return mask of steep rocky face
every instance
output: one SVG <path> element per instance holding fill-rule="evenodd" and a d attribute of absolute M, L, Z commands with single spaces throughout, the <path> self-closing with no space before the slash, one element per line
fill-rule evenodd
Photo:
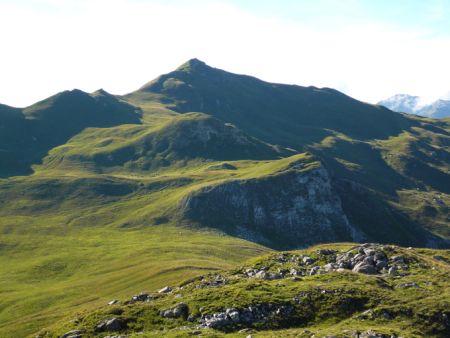
<path fill-rule="evenodd" d="M 328 172 L 321 167 L 304 172 L 293 170 L 256 179 L 232 181 L 217 185 L 206 187 L 187 196 L 181 203 L 181 209 L 185 217 L 197 222 L 221 229 L 228 233 L 247 239 L 278 247 L 300 247 L 315 243 L 339 241 L 358 241 L 364 238 L 363 234 L 349 223 L 343 211 L 339 195 L 334 191 Z"/>

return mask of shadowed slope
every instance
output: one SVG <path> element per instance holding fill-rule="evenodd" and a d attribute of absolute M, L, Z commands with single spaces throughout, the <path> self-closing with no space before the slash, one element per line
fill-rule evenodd
<path fill-rule="evenodd" d="M 161 76 L 145 85 L 136 92 L 132 93 L 127 97 L 161 94 L 165 97 L 167 105 L 178 112 L 199 111 L 214 115 L 225 121 L 234 123 L 244 130 L 266 141 L 287 146 L 301 146 L 304 142 L 321 139 L 332 130 L 360 139 L 383 138 L 397 133 L 414 124 L 414 122 L 383 107 L 366 104 L 351 98 L 333 89 L 277 84 L 265 82 L 253 77 L 235 74 L 210 67 L 196 59 L 192 59 L 173 72 Z"/>
<path fill-rule="evenodd" d="M 2 145 L 5 150 L 0 155 L 2 162 L 0 169 L 0 176 L 27 174 L 31 172 L 31 165 L 39 162 L 51 148 L 64 143 L 71 137 L 88 127 L 110 127 L 122 124 L 140 124 L 140 110 L 101 90 L 91 94 L 86 93 L 79 90 L 73 90 L 60 93 L 21 110 L 2 106 L 0 110 L 0 125 L 4 130 L 1 137 Z"/>
<path fill-rule="evenodd" d="M 119 127 L 107 131 L 96 129 L 92 129 L 77 136 L 64 145 L 53 149 L 44 161 L 44 167 L 51 168 L 63 168 L 72 165 L 76 166 L 78 162 L 86 163 L 86 168 L 89 163 L 102 170 L 115 167 L 125 166 L 128 170 L 141 171 L 155 170 L 171 166 L 185 166 L 188 162 L 200 159 L 204 161 L 273 159 L 288 153 L 288 151 L 276 148 L 257 139 L 247 135 L 234 126 L 202 113 L 188 113 L 176 117 L 161 125 L 153 126 L 149 125 L 135 126 L 129 128 Z"/>

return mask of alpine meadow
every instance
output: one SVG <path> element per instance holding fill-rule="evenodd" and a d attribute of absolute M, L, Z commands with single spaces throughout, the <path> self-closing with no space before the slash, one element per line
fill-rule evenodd
<path fill-rule="evenodd" d="M 450 121 L 394 112 L 380 105 L 366 104 L 331 88 L 306 87 L 265 82 L 256 78 L 217 69 L 193 58 L 171 72 L 160 76 L 127 95 L 113 95 L 101 89 L 90 94 L 80 90 L 64 91 L 23 109 L 0 105 L 0 293 L 0 337 L 8 337 L 256 337 L 448 337 L 450 333 L 450 216 Z"/>

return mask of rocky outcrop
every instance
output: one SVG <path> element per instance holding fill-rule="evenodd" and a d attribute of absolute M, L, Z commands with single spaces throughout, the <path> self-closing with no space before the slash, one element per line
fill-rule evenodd
<path fill-rule="evenodd" d="M 294 307 L 290 305 L 278 305 L 278 306 L 270 304 L 260 304 L 254 305 L 242 309 L 228 308 L 224 311 L 211 314 L 202 315 L 199 321 L 201 328 L 210 328 L 224 330 L 230 327 L 241 325 L 252 326 L 257 323 L 264 322 L 270 319 L 275 321 L 277 317 L 285 317 L 290 315 L 294 311 Z"/>
<path fill-rule="evenodd" d="M 259 178 L 244 180 L 235 180 L 216 185 L 203 188 L 188 195 L 181 203 L 180 208 L 185 217 L 205 225 L 219 228 L 230 234 L 276 247 L 299 247 L 322 242 L 359 241 L 363 238 L 362 233 L 350 224 L 342 209 L 340 197 L 334 190 L 328 172 L 322 167 L 306 171 L 299 170 L 292 164 L 292 169 Z M 301 167 L 301 163 L 296 164 Z"/>
<path fill-rule="evenodd" d="M 258 268 L 248 268 L 241 271 L 242 275 L 249 278 L 256 278 L 264 280 L 271 280 L 291 278 L 324 274 L 334 272 L 351 272 L 370 275 L 382 275 L 386 277 L 403 276 L 410 268 L 411 263 L 416 263 L 400 255 L 392 255 L 391 251 L 395 249 L 395 246 L 388 246 L 372 243 L 366 243 L 359 246 L 356 246 L 347 251 L 339 253 L 335 251 L 327 250 L 318 250 L 316 258 L 300 255 L 288 255 L 283 253 L 275 260 L 278 265 L 278 270 L 269 270 L 270 262 Z M 400 288 L 414 288 L 419 286 L 406 283 L 398 286 Z M 290 264 L 294 264 L 293 268 Z"/>

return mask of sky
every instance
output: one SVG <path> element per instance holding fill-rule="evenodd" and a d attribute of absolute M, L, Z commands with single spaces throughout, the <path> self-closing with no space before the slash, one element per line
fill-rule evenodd
<path fill-rule="evenodd" d="M 89 92 L 102 88 L 114 94 L 124 94 L 134 90 L 161 74 L 170 72 L 190 58 L 197 58 L 212 66 L 233 72 L 252 75 L 271 82 L 335 88 L 359 100 L 374 103 L 398 93 L 405 93 L 421 96 L 427 102 L 442 98 L 450 98 L 450 0 L 206 0 L 0 0 L 0 103 L 21 107 L 26 106 L 61 91 L 76 88 Z"/>

